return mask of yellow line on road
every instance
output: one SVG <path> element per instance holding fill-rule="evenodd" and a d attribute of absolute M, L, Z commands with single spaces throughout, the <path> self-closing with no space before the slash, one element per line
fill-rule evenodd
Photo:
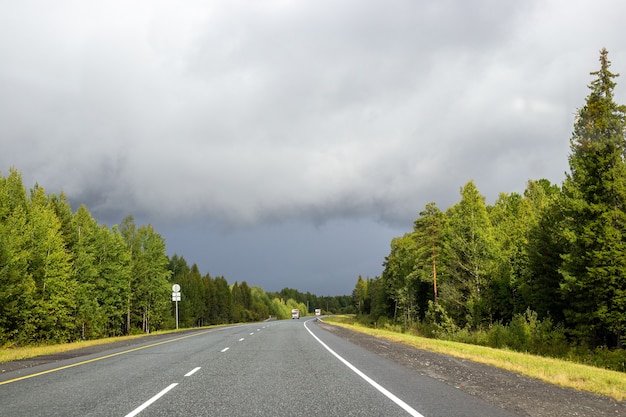
<path fill-rule="evenodd" d="M 184 339 L 201 335 L 212 331 L 214 330 L 208 330 L 203 332 L 179 337 L 174 339 L 167 340 L 119 352 L 83 361 L 32 374 L 4 381 L 0 381 L 0 385 L 4 385 L 22 380 L 39 376 L 58 371 L 90 363 L 109 358 L 145 349 L 172 342 L 178 341 Z"/>

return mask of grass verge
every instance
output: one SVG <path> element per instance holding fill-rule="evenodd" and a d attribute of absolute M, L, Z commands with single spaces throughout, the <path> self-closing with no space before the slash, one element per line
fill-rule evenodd
<path fill-rule="evenodd" d="M 594 393 L 611 397 L 618 401 L 626 400 L 626 374 L 561 360 L 511 351 L 454 342 L 430 339 L 408 334 L 379 329 L 373 329 L 349 322 L 352 318 L 348 320 L 338 317 L 324 318 L 324 321 L 329 323 L 380 338 L 402 343 L 416 348 L 444 354 L 485 364 L 511 371 L 556 385 Z"/>
<path fill-rule="evenodd" d="M 114 337 L 101 339 L 51 345 L 34 346 L 14 347 L 4 348 L 0 349 L 0 363 L 8 362 L 16 360 L 26 359 L 44 355 L 61 353 L 83 348 L 123 341 L 141 338 L 152 335 L 171 333 L 177 332 L 175 331 L 158 331 L 148 334 L 144 334 L 125 336 Z"/>

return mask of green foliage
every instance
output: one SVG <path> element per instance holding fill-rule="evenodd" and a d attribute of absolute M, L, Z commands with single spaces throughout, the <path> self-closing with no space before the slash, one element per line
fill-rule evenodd
<path fill-rule="evenodd" d="M 470 181 L 461 190 L 461 201 L 449 209 L 447 213 L 448 219 L 446 231 L 445 249 L 447 258 L 447 274 L 441 281 L 441 301 L 461 328 L 468 324 L 473 327 L 478 327 L 489 318 L 489 309 L 490 303 L 485 298 L 485 293 L 490 286 L 497 268 L 496 262 L 499 255 L 499 249 L 496 244 L 493 227 L 489 218 L 484 200 L 474 183 Z"/>
<path fill-rule="evenodd" d="M 547 318 L 542 321 L 537 318 L 538 314 L 528 309 L 524 314 L 516 314 L 507 327 L 497 322 L 488 329 L 487 334 L 486 345 L 491 347 L 500 348 L 506 348 L 518 351 L 548 356 L 561 357 L 565 356 L 569 348 L 563 329 L 557 326 L 554 326 L 551 319 Z"/>
<path fill-rule="evenodd" d="M 332 296 L 317 296 L 308 292 L 303 293 L 295 289 L 288 288 L 284 288 L 279 292 L 270 292 L 266 294 L 272 299 L 277 298 L 280 300 L 287 300 L 291 299 L 306 307 L 300 311 L 305 311 L 310 315 L 316 308 L 320 308 L 326 314 L 341 314 L 354 313 L 354 300 L 353 296 L 346 295 Z"/>
<path fill-rule="evenodd" d="M 528 242 L 526 246 L 528 268 L 518 286 L 518 293 L 521 306 L 529 306 L 538 313 L 539 318 L 551 317 L 557 322 L 564 322 L 563 312 L 565 307 L 560 287 L 562 278 L 559 272 L 562 262 L 562 255 L 566 246 L 563 231 L 563 217 L 561 207 L 561 190 L 556 186 L 550 185 L 547 180 L 537 182 L 530 182 L 525 195 L 534 207 L 536 220 L 530 223 L 528 233 Z"/>
<path fill-rule="evenodd" d="M 431 327 L 430 334 L 435 337 L 447 334 L 452 334 L 459 330 L 453 319 L 448 314 L 440 303 L 435 303 L 429 300 L 428 309 L 425 316 L 424 323 Z"/>
<path fill-rule="evenodd" d="M 622 346 L 622 339 L 626 333 L 626 164 L 624 160 L 626 149 L 626 107 L 616 104 L 613 100 L 614 78 L 618 76 L 609 71 L 610 63 L 607 51 L 603 49 L 600 56 L 601 70 L 592 73 L 596 78 L 589 87 L 591 91 L 584 107 L 579 110 L 571 141 L 570 172 L 563 185 L 564 236 L 567 242 L 560 271 L 563 277 L 561 286 L 566 303 L 565 316 L 576 337 L 590 345 L 607 344 Z"/>
<path fill-rule="evenodd" d="M 355 289 L 353 293 L 354 302 L 357 307 L 357 313 L 362 315 L 364 311 L 369 309 L 367 304 L 369 300 L 368 295 L 368 281 L 361 279 L 363 278 L 359 275 Z"/>
<path fill-rule="evenodd" d="M 418 307 L 422 311 L 421 318 L 431 299 L 437 304 L 438 293 L 437 274 L 442 275 L 445 273 L 445 264 L 440 261 L 444 250 L 444 232 L 446 227 L 447 217 L 438 208 L 434 202 L 426 204 L 425 209 L 421 212 L 419 218 L 415 220 L 413 235 L 416 243 L 415 252 L 415 263 L 414 268 L 418 278 L 421 283 L 425 283 L 432 284 L 432 293 L 424 290 L 428 287 L 422 285 L 423 290 L 419 292 L 417 299 Z"/>
<path fill-rule="evenodd" d="M 278 298 L 274 298 L 271 302 L 270 311 L 270 315 L 278 319 L 284 319 L 291 318 L 291 308 L 287 306 L 286 302 L 283 300 Z"/>
<path fill-rule="evenodd" d="M 565 357 L 570 361 L 582 363 L 588 365 L 622 372 L 626 372 L 626 350 L 622 349 L 609 349 L 606 347 L 599 347 L 594 349 L 590 349 L 585 347 L 577 347 L 570 350 Z"/>
<path fill-rule="evenodd" d="M 269 296 L 261 287 L 250 287 L 245 280 L 230 285 L 225 278 L 201 274 L 196 264 L 188 265 L 185 259 L 177 255 L 167 258 L 164 239 L 149 225 L 136 225 L 132 216 L 126 217 L 121 223 L 110 228 L 97 222 L 85 206 L 80 206 L 74 214 L 64 194 L 48 196 L 38 184 L 27 195 L 20 172 L 12 168 L 7 177 L 0 176 L 0 287 L 0 346 L 56 343 L 129 334 L 138 334 L 175 326 L 175 304 L 171 300 L 172 283 L 182 287 L 179 309 L 179 327 L 264 320 L 270 317 L 291 318 L 291 308 L 299 308 L 303 316 L 320 307 L 327 313 L 354 312 L 351 296 L 320 297 L 286 288 Z"/>
<path fill-rule="evenodd" d="M 417 307 L 414 288 L 418 279 L 418 274 L 416 270 L 416 241 L 413 233 L 408 233 L 401 237 L 392 239 L 391 246 L 391 253 L 386 259 L 384 264 L 383 279 L 384 280 L 394 307 L 394 320 L 401 319 L 405 327 L 412 323 L 415 319 L 417 315 Z"/>
<path fill-rule="evenodd" d="M 20 174 L 12 169 L 7 178 L 0 177 L 0 285 L 3 289 L 0 293 L 0 345 L 19 344 L 31 341 L 30 335 L 37 328 L 31 315 L 35 305 L 36 289 L 36 284 L 29 270 L 29 253 L 28 248 L 29 238 L 27 232 L 29 220 L 27 198 Z"/>
<path fill-rule="evenodd" d="M 165 251 L 165 240 L 149 225 L 136 228 L 133 217 L 129 216 L 122 223 L 120 230 L 131 256 L 130 296 L 127 302 L 127 327 L 139 327 L 148 334 L 151 330 L 159 330 L 170 310 L 170 299 L 171 287 L 169 283 L 171 272 L 168 268 L 169 261 Z"/>
<path fill-rule="evenodd" d="M 585 106 L 579 110 L 571 140 L 570 171 L 561 187 L 544 179 L 529 181 L 523 194 L 501 193 L 493 206 L 488 206 L 471 180 L 461 190 L 461 200 L 441 214 L 431 202 L 415 222 L 413 231 L 392 240 L 390 254 L 386 258 L 382 275 L 366 282 L 359 278 L 353 295 L 361 323 L 408 329 L 422 335 L 573 359 L 620 370 L 624 369 L 626 325 L 626 107 L 612 101 L 616 74 L 610 73 L 606 49 L 600 55 L 601 69 L 595 72 Z M 434 285 L 429 296 L 427 288 L 419 283 Z M 438 291 L 434 291 L 435 275 Z"/>

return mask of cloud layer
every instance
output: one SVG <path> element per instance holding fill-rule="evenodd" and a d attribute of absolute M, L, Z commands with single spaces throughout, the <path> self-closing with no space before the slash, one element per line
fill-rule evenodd
<path fill-rule="evenodd" d="M 491 202 L 499 192 L 522 192 L 528 179 L 546 178 L 559 184 L 567 167 L 570 134 L 575 111 L 583 103 L 600 48 L 607 47 L 616 73 L 626 66 L 625 39 L 620 29 L 626 6 L 618 1 L 532 1 L 528 2 L 466 1 L 222 1 L 59 1 L 0 1 L 0 169 L 6 173 L 11 165 L 22 171 L 27 182 L 37 181 L 51 192 L 65 191 L 75 203 L 84 203 L 101 220 L 112 224 L 130 213 L 154 222 L 193 224 L 195 218 L 223 228 L 241 229 L 290 220 L 319 225 L 339 219 L 363 219 L 392 226 L 409 225 L 426 203 L 434 201 L 444 208 L 458 200 L 458 189 L 472 178 Z M 618 83 L 617 99 L 626 97 Z"/>

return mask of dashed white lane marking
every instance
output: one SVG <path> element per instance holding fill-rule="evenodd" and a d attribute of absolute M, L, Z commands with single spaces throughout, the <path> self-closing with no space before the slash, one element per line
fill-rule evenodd
<path fill-rule="evenodd" d="M 399 398 L 383 387 L 365 374 L 357 368 L 334 351 L 317 337 L 308 327 L 305 321 L 304 327 L 322 346 L 354 372 L 363 379 L 388 398 L 403 409 L 410 415 L 414 417 L 425 417 L 418 412 Z"/>
<path fill-rule="evenodd" d="M 244 338 L 240 338 L 239 341 L 239 342 L 244 341 Z"/>
<path fill-rule="evenodd" d="M 150 399 L 134 410 L 130 413 L 125 416 L 126 417 L 133 417 L 135 416 L 145 409 L 164 395 L 176 386 L 178 385 L 177 383 L 173 383 Z"/>
<path fill-rule="evenodd" d="M 222 353 L 227 351 L 228 349 L 229 351 L 229 347 L 227 347 L 223 349 L 220 351 Z"/>
<path fill-rule="evenodd" d="M 217 330 L 211 329 L 206 331 L 195 333 L 177 338 L 167 340 L 127 350 L 82 361 L 32 374 L 26 375 L 16 378 L 0 382 L 0 385 L 8 384 L 22 380 L 27 379 L 70 368 L 90 363 L 133 352 L 177 341 L 188 338 L 199 336 Z"/>
<path fill-rule="evenodd" d="M 201 367 L 197 367 L 193 369 L 183 376 L 187 377 L 192 375 L 196 372 L 201 369 Z"/>
<path fill-rule="evenodd" d="M 254 335 L 254 332 L 251 332 L 250 335 Z"/>

